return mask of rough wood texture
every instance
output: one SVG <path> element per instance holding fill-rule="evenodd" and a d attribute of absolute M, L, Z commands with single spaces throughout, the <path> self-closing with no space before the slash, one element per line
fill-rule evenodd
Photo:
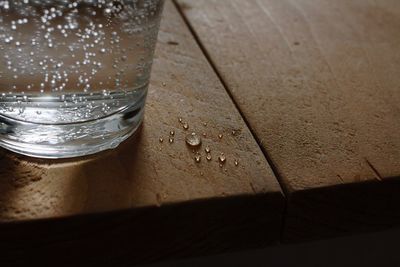
<path fill-rule="evenodd" d="M 243 1 L 239 0 L 178 0 L 180 8 L 202 44 L 218 72 L 278 173 L 289 198 L 284 236 L 284 240 L 296 240 L 334 236 L 359 231 L 379 229 L 400 224 L 400 108 L 400 1 L 336 0 L 258 0 Z"/>
<path fill-rule="evenodd" d="M 144 124 L 137 136 L 122 144 L 118 149 L 78 160 L 52 161 L 31 159 L 1 150 L 0 165 L 0 266 L 25 265 L 37 260 L 47 265 L 56 259 L 56 266 L 100 266 L 129 266 L 133 263 L 185 256 L 198 255 L 248 247 L 254 247 L 276 242 L 279 237 L 284 201 L 278 183 L 251 134 L 175 8 L 171 3 L 167 0 L 153 71 Z M 185 145 L 184 138 L 187 133 L 178 121 L 178 116 L 189 123 L 190 131 L 207 134 L 200 149 L 202 161 L 195 164 L 193 151 Z M 206 161 L 204 149 L 207 144 L 212 150 L 213 161 Z M 220 152 L 226 153 L 227 161 L 221 169 L 217 158 Z M 175 130 L 174 141 L 171 145 L 167 139 L 171 130 Z M 234 159 L 239 160 L 239 165 L 235 166 Z M 218 138 L 219 133 L 224 135 L 222 139 Z M 158 142 L 162 135 L 164 142 Z"/>

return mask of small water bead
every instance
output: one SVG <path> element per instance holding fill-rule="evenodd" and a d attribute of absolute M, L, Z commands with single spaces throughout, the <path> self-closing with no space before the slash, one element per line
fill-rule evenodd
<path fill-rule="evenodd" d="M 207 146 L 205 149 L 206 154 L 207 153 L 210 153 L 211 151 L 211 149 Z"/>
<path fill-rule="evenodd" d="M 226 155 L 225 157 L 224 153 L 221 153 L 219 157 L 218 158 L 219 162 L 222 164 L 224 164 L 226 161 Z"/>
<path fill-rule="evenodd" d="M 205 132 L 202 134 L 204 138 L 205 136 L 206 138 L 207 134 Z"/>
<path fill-rule="evenodd" d="M 159 139 L 160 144 L 161 143 L 163 143 L 163 138 L 161 136 Z"/>
<path fill-rule="evenodd" d="M 166 87 L 164 86 L 166 86 L 166 83 L 164 82 L 162 82 L 162 86 Z"/>
<path fill-rule="evenodd" d="M 192 133 L 187 135 L 185 139 L 186 142 L 189 146 L 196 147 L 200 145 L 201 145 L 202 142 L 201 137 L 196 134 L 197 133 L 192 132 Z"/>
<path fill-rule="evenodd" d="M 184 122 L 186 123 L 183 123 L 183 127 L 185 130 L 189 129 L 189 127 L 188 123 Z"/>
<path fill-rule="evenodd" d="M 197 163 L 201 162 L 201 155 L 200 154 L 196 154 L 194 157 L 195 162 Z"/>
<path fill-rule="evenodd" d="M 237 166 L 239 165 L 238 159 L 237 161 L 235 158 L 234 163 L 234 165 Z"/>
<path fill-rule="evenodd" d="M 175 134 L 175 133 L 172 129 L 170 132 L 171 137 L 172 136 L 176 135 Z"/>
<path fill-rule="evenodd" d="M 169 143 L 171 143 L 171 145 L 174 141 L 174 138 L 170 137 L 169 139 Z"/>
<path fill-rule="evenodd" d="M 179 116 L 178 120 L 181 124 L 183 121 L 184 120 L 180 117 Z"/>
<path fill-rule="evenodd" d="M 210 153 L 209 152 L 206 156 L 207 161 L 211 161 L 212 159 L 212 157 Z"/>
<path fill-rule="evenodd" d="M 218 138 L 221 139 L 223 138 L 223 134 L 218 134 Z"/>

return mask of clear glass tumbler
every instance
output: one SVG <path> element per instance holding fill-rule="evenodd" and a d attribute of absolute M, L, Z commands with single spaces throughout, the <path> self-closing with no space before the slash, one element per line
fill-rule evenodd
<path fill-rule="evenodd" d="M 62 158 L 86 155 L 115 147 L 136 131 L 142 120 L 153 57 L 164 0 L 1 0 L 0 8 L 0 146 L 25 155 L 47 158 Z"/>

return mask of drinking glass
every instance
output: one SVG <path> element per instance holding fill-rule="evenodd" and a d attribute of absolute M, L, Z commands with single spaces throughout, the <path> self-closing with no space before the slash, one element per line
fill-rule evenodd
<path fill-rule="evenodd" d="M 17 0 L 7 1 L 1 0 L 0 8 L 0 146 L 25 155 L 47 158 L 62 158 L 86 155 L 115 147 L 137 130 L 142 120 L 153 57 L 164 0 Z"/>

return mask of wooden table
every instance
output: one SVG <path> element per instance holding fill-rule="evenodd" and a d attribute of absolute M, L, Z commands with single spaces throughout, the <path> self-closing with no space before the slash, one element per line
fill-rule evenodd
<path fill-rule="evenodd" d="M 400 224 L 400 33 L 400 2 L 393 0 L 375 2 L 362 0 L 283 0 L 177 0 L 167 1 L 156 53 L 144 124 L 136 135 L 125 142 L 117 149 L 89 157 L 72 160 L 41 160 L 24 157 L 2 150 L 0 155 L 0 266 L 22 265 L 36 261 L 61 266 L 119 266 L 265 246 L 271 244 L 329 237 L 396 226 Z M 183 138 L 193 131 L 202 135 L 201 160 L 198 164 L 194 159 L 196 152 L 186 146 Z M 221 168 L 217 160 L 221 152 L 228 158 Z M 204 150 L 207 145 L 211 148 L 212 160 L 208 161 Z M 169 142 L 170 130 L 175 132 L 173 144 Z M 180 118 L 190 126 L 184 130 Z"/>

